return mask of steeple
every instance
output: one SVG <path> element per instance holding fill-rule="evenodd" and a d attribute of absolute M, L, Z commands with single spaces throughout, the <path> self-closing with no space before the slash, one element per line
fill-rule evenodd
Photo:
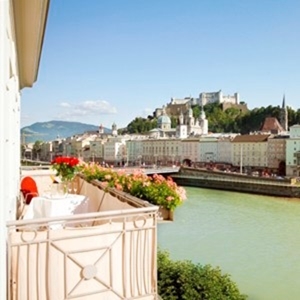
<path fill-rule="evenodd" d="M 184 118 L 182 110 L 181 111 L 181 112 L 179 116 L 179 123 L 180 125 L 184 124 Z"/>
<path fill-rule="evenodd" d="M 206 116 L 203 105 L 202 105 L 201 109 L 202 108 L 201 112 L 200 121 L 201 130 L 203 135 L 207 135 L 208 133 L 208 119 L 207 121 Z"/>
<path fill-rule="evenodd" d="M 288 113 L 285 101 L 285 93 L 283 96 L 282 106 L 280 114 L 280 123 L 284 130 L 284 131 L 288 131 Z"/>
<path fill-rule="evenodd" d="M 283 96 L 282 109 L 286 109 L 285 100 L 285 93 Z"/>
<path fill-rule="evenodd" d="M 104 128 L 102 124 L 99 126 L 98 134 L 99 133 L 101 136 L 104 132 Z"/>
<path fill-rule="evenodd" d="M 113 136 L 117 136 L 118 134 L 117 130 L 117 126 L 115 122 L 112 124 L 112 134 Z"/>
<path fill-rule="evenodd" d="M 202 120 L 206 119 L 206 115 L 202 104 L 201 109 L 201 114 L 200 119 Z"/>

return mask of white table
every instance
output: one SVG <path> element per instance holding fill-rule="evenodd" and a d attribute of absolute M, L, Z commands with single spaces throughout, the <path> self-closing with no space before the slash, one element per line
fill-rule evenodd
<path fill-rule="evenodd" d="M 28 207 L 23 219 L 28 220 L 28 219 L 43 218 L 55 217 L 71 215 L 77 214 L 84 213 L 88 212 L 88 197 L 82 195 L 70 194 L 60 196 L 54 196 L 48 195 L 40 196 L 32 198 L 31 202 Z"/>

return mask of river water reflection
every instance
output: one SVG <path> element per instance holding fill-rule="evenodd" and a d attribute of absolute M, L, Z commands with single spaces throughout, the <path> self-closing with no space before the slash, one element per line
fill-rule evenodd
<path fill-rule="evenodd" d="M 295 200 L 212 190 L 198 188 L 186 187 L 188 200 L 175 211 L 175 221 L 171 223 L 159 224 L 158 229 L 158 244 L 161 249 L 167 249 L 173 259 L 188 259 L 196 263 L 207 264 L 214 266 L 220 266 L 224 273 L 229 273 L 238 286 L 241 292 L 248 295 L 250 300 L 300 300 L 300 200 Z"/>

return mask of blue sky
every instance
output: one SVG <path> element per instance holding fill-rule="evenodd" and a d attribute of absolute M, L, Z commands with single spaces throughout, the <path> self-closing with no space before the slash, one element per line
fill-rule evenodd
<path fill-rule="evenodd" d="M 300 108 L 298 94 L 300 79 L 300 1 L 284 0 L 125 0 L 51 0 L 49 13 L 38 78 L 32 89 L 27 88 L 22 91 L 21 120 L 21 127 L 38 122 L 54 120 L 76 121 L 110 128 L 114 121 L 120 129 L 124 127 L 137 116 L 145 117 L 150 114 L 157 108 L 169 103 L 171 98 L 198 97 L 201 92 L 210 92 L 222 90 L 225 95 L 239 93 L 241 100 L 246 102 L 250 108 L 272 105 L 281 105 L 283 94 L 286 94 L 286 104 L 296 109 Z"/>

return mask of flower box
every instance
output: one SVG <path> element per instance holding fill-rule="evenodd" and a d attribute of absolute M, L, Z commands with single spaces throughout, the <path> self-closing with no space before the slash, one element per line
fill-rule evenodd
<path fill-rule="evenodd" d="M 158 214 L 158 220 L 159 222 L 164 221 L 174 221 L 174 212 L 163 207 L 159 207 Z"/>
<path fill-rule="evenodd" d="M 161 175 L 155 174 L 152 176 L 148 176 L 139 170 L 129 174 L 124 171 L 126 170 L 118 171 L 103 167 L 97 164 L 92 163 L 82 166 L 80 171 L 81 175 L 89 182 L 96 180 L 100 182 L 100 187 L 105 190 L 116 191 L 130 195 L 139 199 L 164 208 L 168 211 L 173 212 L 179 204 L 180 205 L 186 198 L 186 196 L 184 188 L 178 186 L 170 177 L 166 178 Z M 163 213 L 164 217 L 167 213 Z M 171 215 L 168 219 L 172 218 Z"/>
<path fill-rule="evenodd" d="M 147 201 L 131 195 L 123 191 L 103 185 L 103 182 L 97 180 L 93 180 L 88 182 L 83 175 L 77 175 L 78 194 L 83 194 L 87 196 L 90 200 L 89 209 L 90 212 L 107 211 L 125 209 L 132 208 L 151 207 L 155 205 Z M 170 210 L 161 206 L 158 208 L 157 218 L 159 222 L 164 221 L 173 221 L 174 215 L 173 211 Z"/>

